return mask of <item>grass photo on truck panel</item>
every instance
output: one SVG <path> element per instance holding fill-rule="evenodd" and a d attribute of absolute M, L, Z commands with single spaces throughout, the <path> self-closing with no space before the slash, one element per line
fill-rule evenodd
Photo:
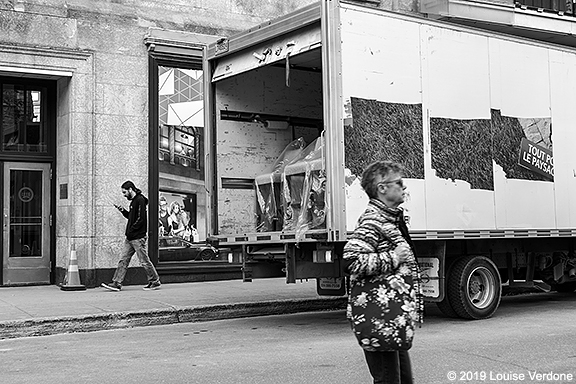
<path fill-rule="evenodd" d="M 405 168 L 405 178 L 424 179 L 423 135 L 422 130 L 422 106 L 418 104 L 404 104 L 383 102 L 358 98 L 351 98 L 351 107 L 353 119 L 352 124 L 344 126 L 345 163 L 354 175 L 361 175 L 363 170 L 372 162 L 378 160 L 389 160 L 401 163 Z"/>
<path fill-rule="evenodd" d="M 430 118 L 430 125 L 432 168 L 436 170 L 436 174 L 439 178 L 454 180 L 462 180 L 470 183 L 472 189 L 494 190 L 494 184 L 492 166 L 492 145 L 491 124 L 490 120 L 463 120 L 440 118 Z"/>
<path fill-rule="evenodd" d="M 551 131 L 551 127 L 550 118 L 521 119 L 512 117 L 502 116 L 500 110 L 492 110 L 492 126 L 494 141 L 494 159 L 498 165 L 502 167 L 508 179 L 519 179 L 530 180 L 551 181 L 536 173 L 522 167 L 518 163 L 518 158 L 520 145 L 522 138 L 526 138 L 532 142 L 545 146 L 552 150 L 552 145 L 550 137 Z"/>
<path fill-rule="evenodd" d="M 491 120 L 463 120 L 439 118 L 432 118 L 430 122 L 432 166 L 438 177 L 454 180 L 458 179 L 468 182 L 473 189 L 494 190 L 493 169 L 492 159 L 502 167 L 508 179 L 540 180 L 547 181 L 544 177 L 536 173 L 521 167 L 518 163 L 520 144 L 523 138 L 551 148 L 549 119 L 523 119 L 504 116 L 497 110 L 491 110 Z"/>

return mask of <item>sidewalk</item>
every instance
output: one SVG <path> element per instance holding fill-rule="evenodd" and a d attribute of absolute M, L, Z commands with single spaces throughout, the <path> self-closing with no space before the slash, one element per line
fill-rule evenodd
<path fill-rule="evenodd" d="M 221 319 L 323 310 L 343 309 L 347 300 L 343 297 L 325 297 L 317 295 L 315 279 L 286 285 L 284 278 L 254 280 L 249 283 L 238 280 L 186 283 L 163 284 L 161 289 L 154 291 L 144 291 L 141 286 L 124 286 L 121 292 L 112 292 L 99 287 L 81 291 L 62 291 L 58 286 L 0 287 L 0 339 L 77 332 L 84 332 L 140 326 L 207 321 Z"/>

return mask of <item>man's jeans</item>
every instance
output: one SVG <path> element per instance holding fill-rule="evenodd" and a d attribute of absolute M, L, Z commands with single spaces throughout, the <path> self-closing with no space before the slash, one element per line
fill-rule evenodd
<path fill-rule="evenodd" d="M 125 277 L 132 256 L 136 253 L 142 266 L 145 270 L 147 277 L 149 283 L 159 282 L 159 276 L 154 266 L 149 259 L 147 252 L 147 237 L 139 239 L 131 240 L 125 239 L 122 255 L 118 263 L 118 266 L 113 277 L 113 281 L 121 285 Z"/>

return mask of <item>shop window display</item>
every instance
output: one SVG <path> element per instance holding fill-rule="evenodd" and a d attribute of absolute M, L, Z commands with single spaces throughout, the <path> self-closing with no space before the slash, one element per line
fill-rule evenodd
<path fill-rule="evenodd" d="M 166 262 L 199 261 L 219 261 L 219 256 L 217 250 L 200 239 L 200 235 L 196 227 L 197 223 L 194 219 L 196 215 L 197 200 L 195 195 L 185 195 L 160 191 L 159 198 L 158 231 L 159 229 L 159 262 Z"/>
<path fill-rule="evenodd" d="M 207 231 L 205 225 L 207 199 L 204 178 L 204 157 L 203 153 L 204 133 L 203 100 L 203 81 L 202 70 L 196 69 L 178 68 L 158 65 L 158 133 L 159 209 L 158 216 L 159 262 L 218 261 L 217 251 L 205 243 Z"/>

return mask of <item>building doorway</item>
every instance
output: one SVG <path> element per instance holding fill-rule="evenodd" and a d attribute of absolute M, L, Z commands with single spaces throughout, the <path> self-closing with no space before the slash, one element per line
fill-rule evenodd
<path fill-rule="evenodd" d="M 0 275 L 0 285 L 27 285 L 50 284 L 53 274 L 51 262 L 54 261 L 54 251 L 52 223 L 54 188 L 51 172 L 54 164 L 55 147 L 56 105 L 56 81 L 23 77 L 17 78 L 0 76 L 0 178 L 2 221 L 3 232 L 0 241 L 2 267 Z"/>
<path fill-rule="evenodd" d="M 3 172 L 3 252 L 3 285 L 37 284 L 50 283 L 50 201 L 50 164 L 5 162 Z"/>

